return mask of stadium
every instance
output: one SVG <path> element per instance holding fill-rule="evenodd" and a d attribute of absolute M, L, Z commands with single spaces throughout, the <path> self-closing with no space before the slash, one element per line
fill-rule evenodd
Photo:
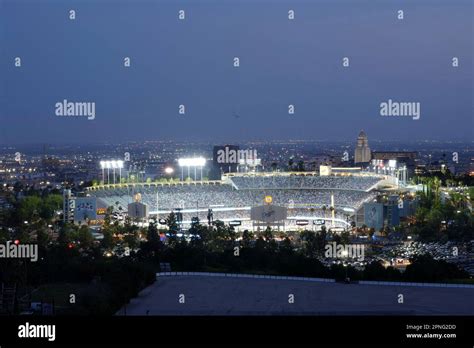
<path fill-rule="evenodd" d="M 159 219 L 166 218 L 172 211 L 182 213 L 182 228 L 189 227 L 193 217 L 197 217 L 203 222 L 209 222 L 210 218 L 214 221 L 219 220 L 232 225 L 238 230 L 249 229 L 255 230 L 267 226 L 274 226 L 284 230 L 295 229 L 304 226 L 317 229 L 322 225 L 335 229 L 345 229 L 357 220 L 357 213 L 364 203 L 373 200 L 380 189 L 396 186 L 396 179 L 390 176 L 359 172 L 355 173 L 342 173 L 327 175 L 318 175 L 313 172 L 279 172 L 275 173 L 253 173 L 249 174 L 235 173 L 224 174 L 220 180 L 180 181 L 99 185 L 87 188 L 87 195 L 97 198 L 97 207 L 101 208 L 113 207 L 114 211 L 126 212 L 129 204 L 139 198 L 142 203 L 147 205 L 150 215 Z M 259 218 L 257 223 L 255 216 L 258 208 L 267 209 L 274 206 L 280 212 L 269 218 L 271 214 L 263 212 L 266 217 Z"/>

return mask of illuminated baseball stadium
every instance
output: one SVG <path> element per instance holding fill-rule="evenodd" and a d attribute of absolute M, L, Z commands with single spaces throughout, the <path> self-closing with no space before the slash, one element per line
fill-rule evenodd
<path fill-rule="evenodd" d="M 88 189 L 90 195 L 97 198 L 98 207 L 114 207 L 114 210 L 127 211 L 127 206 L 139 197 L 140 201 L 148 206 L 150 216 L 166 217 L 172 211 L 180 211 L 183 216 L 183 226 L 188 226 L 192 218 L 197 216 L 202 222 L 207 221 L 211 210 L 214 221 L 219 220 L 232 224 L 238 229 L 256 227 L 254 210 L 259 207 L 275 207 L 285 212 L 271 220 L 263 218 L 258 226 L 279 220 L 278 226 L 284 229 L 307 225 L 325 225 L 331 228 L 343 228 L 349 225 L 362 205 L 375 197 L 377 189 L 395 185 L 394 177 L 364 173 L 347 173 L 323 176 L 317 175 L 313 172 L 287 172 L 285 173 L 257 173 L 247 174 L 235 173 L 223 175 L 221 180 L 179 181 L 163 183 L 149 183 L 115 184 L 95 186 Z"/>

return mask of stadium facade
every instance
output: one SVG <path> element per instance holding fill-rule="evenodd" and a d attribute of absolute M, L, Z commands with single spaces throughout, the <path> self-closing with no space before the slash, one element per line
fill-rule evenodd
<path fill-rule="evenodd" d="M 141 202 L 149 207 L 149 215 L 164 219 L 173 211 L 183 213 L 183 228 L 188 227 L 194 217 L 198 217 L 204 223 L 209 212 L 212 211 L 214 220 L 220 220 L 226 223 L 233 222 L 237 230 L 266 228 L 261 220 L 257 225 L 251 214 L 253 209 L 267 205 L 266 200 L 269 196 L 274 207 L 285 208 L 284 220 L 278 225 L 284 230 L 304 227 L 317 230 L 323 225 L 329 228 L 345 228 L 354 223 L 361 224 L 357 219 L 358 213 L 365 203 L 373 201 L 376 197 L 375 191 L 387 187 L 396 187 L 397 181 L 394 177 L 361 172 L 341 172 L 323 177 L 312 172 L 260 173 L 243 174 L 239 173 L 230 173 L 222 175 L 221 180 L 194 181 L 188 182 L 178 181 L 162 183 L 131 183 L 93 186 L 87 189 L 87 196 L 96 197 L 98 210 L 110 207 L 118 211 L 126 211 L 129 204 L 133 202 L 136 194 L 141 194 Z"/>

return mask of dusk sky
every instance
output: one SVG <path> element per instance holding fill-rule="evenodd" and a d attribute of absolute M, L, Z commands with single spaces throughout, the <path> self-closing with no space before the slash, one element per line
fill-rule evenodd
<path fill-rule="evenodd" d="M 360 129 L 364 129 L 371 139 L 403 140 L 428 139 L 467 141 L 473 140 L 473 21 L 473 0 L 347 1 L 252 1 L 248 0 L 136 1 L 100 1 L 0 0 L 0 144 L 49 143 L 158 140 L 202 140 L 219 142 L 290 139 L 326 140 L 355 140 Z M 96 102 L 95 121 L 83 117 L 59 117 L 55 115 L 55 104 L 64 100 L 75 102 Z M 380 116 L 380 103 L 389 100 L 421 103 L 421 118 Z M 123 57 L 131 57 L 131 68 L 123 67 Z M 342 57 L 350 57 L 350 68 L 342 67 Z M 178 104 L 186 105 L 186 115 L 178 114 Z M 178 20 L 179 9 L 186 10 L 186 20 Z M 233 68 L 233 57 L 240 57 L 240 68 Z M 288 104 L 295 104 L 295 115 L 288 115 Z M 69 9 L 76 10 L 76 20 L 69 20 Z M 452 57 L 459 57 L 459 67 L 452 68 Z M 295 21 L 288 20 L 289 9 L 295 10 Z M 398 9 L 404 10 L 404 20 L 397 20 Z M 21 57 L 21 68 L 15 67 L 15 57 Z"/>

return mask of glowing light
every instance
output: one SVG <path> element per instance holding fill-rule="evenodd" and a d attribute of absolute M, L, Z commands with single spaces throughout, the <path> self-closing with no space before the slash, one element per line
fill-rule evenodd
<path fill-rule="evenodd" d="M 268 196 L 270 195 L 266 196 L 265 196 L 264 200 L 266 202 L 264 203 L 271 204 L 273 200 L 272 196 Z"/>
<path fill-rule="evenodd" d="M 101 170 L 102 169 L 120 169 L 124 168 L 124 161 L 120 160 L 111 160 L 107 161 L 100 161 Z"/>
<path fill-rule="evenodd" d="M 174 171 L 175 170 L 171 167 L 166 167 L 165 169 L 165 173 L 168 174 L 172 174 Z"/>
<path fill-rule="evenodd" d="M 198 157 L 196 158 L 182 158 L 178 159 L 178 162 L 179 166 L 184 167 L 202 167 L 205 165 L 206 161 L 206 159 L 202 157 Z"/>

